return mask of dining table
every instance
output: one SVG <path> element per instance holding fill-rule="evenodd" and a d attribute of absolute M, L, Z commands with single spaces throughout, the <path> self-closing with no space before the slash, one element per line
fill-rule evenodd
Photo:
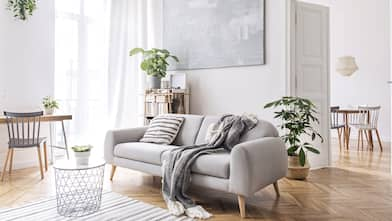
<path fill-rule="evenodd" d="M 343 135 L 344 145 L 347 150 L 349 149 L 349 145 L 350 139 L 351 129 L 349 123 L 349 115 L 353 114 L 357 114 L 361 112 L 360 111 L 358 108 L 359 107 L 341 107 L 335 111 L 343 115 L 344 128 L 343 129 Z M 372 130 L 368 130 L 366 136 L 367 134 L 367 139 L 369 147 L 370 145 L 371 150 L 373 150 L 374 146 Z M 369 120 L 370 118 L 368 115 L 367 119 Z"/>
<path fill-rule="evenodd" d="M 68 158 L 69 158 L 68 147 L 67 138 L 64 123 L 64 121 L 68 120 L 72 120 L 72 115 L 70 114 L 53 114 L 49 115 L 45 114 L 46 115 L 41 116 L 40 121 L 43 122 L 48 122 L 49 124 L 49 129 L 50 147 L 52 148 L 51 155 L 51 162 L 53 163 L 54 156 L 53 155 L 53 148 L 62 149 L 66 151 L 67 157 Z M 64 146 L 53 145 L 53 141 L 52 128 L 54 126 L 51 124 L 56 122 L 60 122 L 61 123 L 62 133 L 64 144 Z M 6 124 L 7 120 L 6 116 L 0 115 L 0 125 L 2 124 Z"/>

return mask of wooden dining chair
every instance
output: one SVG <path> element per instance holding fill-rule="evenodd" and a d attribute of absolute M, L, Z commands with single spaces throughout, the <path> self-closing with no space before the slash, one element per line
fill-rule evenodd
<path fill-rule="evenodd" d="M 45 137 L 40 137 L 40 122 L 43 112 L 42 111 L 38 112 L 23 113 L 7 112 L 3 112 L 6 119 L 9 139 L 8 144 L 8 150 L 4 165 L 3 172 L 1 177 L 1 181 L 4 181 L 4 176 L 6 172 L 8 161 L 9 163 L 9 174 L 11 174 L 13 161 L 14 149 L 23 149 L 27 148 L 36 147 L 37 148 L 40 171 L 41 175 L 41 179 L 43 179 L 44 175 L 41 156 L 41 146 L 43 143 L 44 158 L 45 168 L 46 172 L 48 168 L 47 154 L 46 139 Z"/>
<path fill-rule="evenodd" d="M 369 140 L 367 135 L 368 133 L 371 137 L 371 131 L 375 131 L 376 133 L 380 148 L 381 151 L 383 151 L 382 142 L 380 138 L 380 136 L 378 128 L 378 120 L 381 107 L 379 106 L 369 107 L 371 106 L 359 106 L 358 108 L 358 112 L 357 114 L 353 114 L 351 119 L 350 122 L 350 127 L 356 128 L 358 131 L 358 143 L 357 147 L 358 151 L 361 143 L 361 147 L 363 151 L 364 136 L 366 138 L 369 143 Z"/>
<path fill-rule="evenodd" d="M 340 117 L 340 115 L 338 111 L 340 107 L 338 106 L 333 106 L 331 107 L 330 108 L 330 128 L 332 129 L 336 129 L 338 134 L 339 145 L 340 151 L 342 148 L 342 135 L 345 125 L 341 122 Z"/>

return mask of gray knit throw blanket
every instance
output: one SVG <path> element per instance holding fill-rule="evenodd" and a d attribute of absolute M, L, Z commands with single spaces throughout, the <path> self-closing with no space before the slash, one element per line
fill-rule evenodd
<path fill-rule="evenodd" d="M 199 156 L 224 150 L 231 151 L 234 146 L 239 143 L 242 134 L 255 127 L 258 122 L 256 117 L 249 115 L 236 116 L 232 115 L 223 115 L 217 123 L 211 126 L 207 135 L 207 139 L 205 144 L 199 145 L 184 146 L 168 150 L 169 153 L 164 155 L 162 170 L 163 175 L 162 182 L 162 193 L 169 210 L 172 214 L 177 216 L 185 214 L 192 218 L 205 219 L 209 218 L 212 215 L 206 211 L 200 206 L 196 205 L 192 199 L 186 194 L 191 182 L 191 168 L 193 163 Z"/>

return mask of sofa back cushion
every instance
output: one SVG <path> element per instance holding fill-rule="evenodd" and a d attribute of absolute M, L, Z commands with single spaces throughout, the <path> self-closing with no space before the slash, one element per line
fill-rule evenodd
<path fill-rule="evenodd" d="M 205 144 L 206 142 L 206 137 L 208 128 L 210 125 L 218 122 L 220 118 L 220 116 L 205 116 L 201 125 L 200 128 L 199 132 L 196 139 L 195 144 L 199 145 L 201 144 Z"/>
<path fill-rule="evenodd" d="M 264 120 L 260 120 L 259 118 L 258 124 L 251 130 L 246 133 L 242 136 L 240 141 L 241 143 L 244 142 L 265 137 L 278 137 L 279 135 L 279 133 L 275 126 L 269 122 Z"/>
<path fill-rule="evenodd" d="M 171 115 L 176 116 L 183 117 L 184 119 L 182 126 L 179 131 L 175 140 L 172 145 L 183 146 L 192 145 L 194 144 L 201 125 L 204 118 L 204 116 L 200 115 L 187 115 L 173 114 Z"/>
<path fill-rule="evenodd" d="M 254 128 L 246 133 L 242 136 L 240 142 L 244 142 L 260 138 L 267 137 L 276 137 L 280 136 L 275 126 L 270 123 L 266 121 L 262 120 L 259 119 L 259 121 L 255 128 Z M 211 124 L 219 122 L 220 116 L 205 116 L 203 121 L 200 127 L 200 129 L 195 142 L 197 144 L 202 144 L 206 143 L 206 136 L 208 128 Z"/>

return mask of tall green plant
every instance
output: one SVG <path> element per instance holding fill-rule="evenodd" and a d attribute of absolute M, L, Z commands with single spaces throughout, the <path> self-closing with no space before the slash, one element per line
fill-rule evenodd
<path fill-rule="evenodd" d="M 323 138 L 311 124 L 319 124 L 319 119 L 315 116 L 317 112 L 316 107 L 310 100 L 298 97 L 284 97 L 280 99 L 272 102 L 265 105 L 264 108 L 280 108 L 280 110 L 275 112 L 274 118 L 282 120 L 280 127 L 285 133 L 282 137 L 285 143 L 289 145 L 287 152 L 289 156 L 299 156 L 300 165 L 304 166 L 306 162 L 306 157 L 305 150 L 309 151 L 316 154 L 320 153 L 311 143 L 304 141 L 307 136 L 314 142 L 318 137 L 323 143 Z"/>
<path fill-rule="evenodd" d="M 31 16 L 33 12 L 36 8 L 36 0 L 8 0 L 8 9 L 13 12 L 15 18 L 17 18 L 21 20 L 26 20 L 28 16 Z"/>
<path fill-rule="evenodd" d="M 176 56 L 172 55 L 171 55 L 169 51 L 165 49 L 161 49 L 153 48 L 150 50 L 145 50 L 141 48 L 135 48 L 130 51 L 130 56 L 136 55 L 137 54 L 142 53 L 144 59 L 140 65 L 141 69 L 147 73 L 147 75 L 162 78 L 166 76 L 167 66 L 169 66 L 167 59 L 171 58 L 177 62 L 179 62 L 179 60 Z"/>

